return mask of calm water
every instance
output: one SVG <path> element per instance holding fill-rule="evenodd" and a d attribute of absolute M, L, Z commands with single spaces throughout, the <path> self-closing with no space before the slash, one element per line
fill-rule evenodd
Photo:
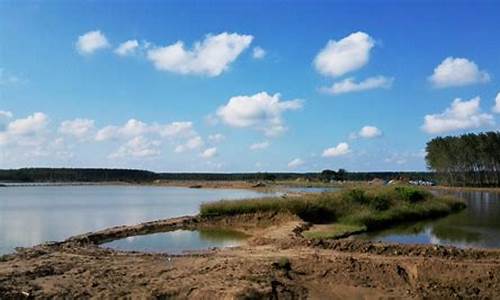
<path fill-rule="evenodd" d="M 131 186 L 24 186 L 22 187 L 0 187 L 0 254 L 11 253 L 16 246 L 30 246 L 47 241 L 62 240 L 73 235 L 123 224 L 133 224 L 170 217 L 197 214 L 200 203 L 224 199 L 235 199 L 257 197 L 264 195 L 253 191 L 224 189 L 195 189 L 168 187 Z"/>
<path fill-rule="evenodd" d="M 211 229 L 207 230 L 200 230 L 196 231 L 184 230 L 179 230 L 168 232 L 151 234 L 139 236 L 134 236 L 119 240 L 117 240 L 101 245 L 107 247 L 119 250 L 134 251 L 157 252 L 166 252 L 172 254 L 179 254 L 187 250 L 200 250 L 215 247 L 232 247 L 240 245 L 248 236 L 236 231 Z"/>
<path fill-rule="evenodd" d="M 463 199 L 466 202 L 468 207 L 462 212 L 432 221 L 427 221 L 399 226 L 394 228 L 360 236 L 361 238 L 382 241 L 402 243 L 411 243 L 451 245 L 463 248 L 473 247 L 492 248 L 500 248 L 500 193 L 486 192 L 461 192 L 453 194 Z"/>

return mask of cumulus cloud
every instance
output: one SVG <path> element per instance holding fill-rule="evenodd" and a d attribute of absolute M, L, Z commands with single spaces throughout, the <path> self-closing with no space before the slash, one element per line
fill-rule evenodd
<path fill-rule="evenodd" d="M 127 40 L 119 45 L 114 51 L 114 53 L 120 56 L 126 56 L 134 54 L 136 50 L 139 46 L 139 42 L 136 40 Z"/>
<path fill-rule="evenodd" d="M 156 127 L 159 131 L 160 135 L 164 136 L 165 137 L 190 137 L 196 135 L 196 131 L 194 129 L 193 122 L 184 121 L 182 122 L 173 122 L 169 124 L 163 125 L 157 125 L 153 127 Z"/>
<path fill-rule="evenodd" d="M 161 143 L 158 141 L 152 141 L 142 136 L 136 136 L 123 145 L 114 153 L 109 156 L 111 158 L 137 157 L 139 158 L 150 157 L 156 156 L 160 154 L 158 147 Z"/>
<path fill-rule="evenodd" d="M 495 104 L 492 110 L 496 113 L 500 113 L 500 92 L 499 92 L 496 97 L 495 102 Z"/>
<path fill-rule="evenodd" d="M 209 142 L 214 143 L 219 143 L 225 140 L 225 136 L 219 133 L 215 133 L 217 134 L 210 134 L 208 137 Z"/>
<path fill-rule="evenodd" d="M 62 134 L 72 136 L 78 139 L 84 139 L 88 137 L 92 133 L 95 128 L 95 120 L 76 118 L 78 119 L 63 121 L 60 125 L 58 131 Z"/>
<path fill-rule="evenodd" d="M 364 91 L 369 90 L 382 88 L 387 89 L 391 88 L 393 83 L 394 79 L 383 76 L 376 76 L 370 77 L 357 83 L 354 78 L 347 78 L 341 81 L 335 83 L 330 87 L 322 87 L 320 90 L 325 93 L 329 94 L 336 95 L 347 93 Z"/>
<path fill-rule="evenodd" d="M 268 148 L 270 144 L 268 141 L 263 141 L 265 142 L 255 143 L 249 146 L 250 150 L 260 150 Z"/>
<path fill-rule="evenodd" d="M 367 139 L 379 137 L 382 135 L 382 131 L 376 127 L 374 126 L 367 125 L 367 126 L 362 127 L 360 131 L 358 132 L 358 136 L 359 136 L 363 138 L 369 138 Z"/>
<path fill-rule="evenodd" d="M 318 53 L 314 60 L 314 66 L 318 72 L 324 75 L 336 77 L 340 76 L 358 69 L 368 63 L 370 56 L 370 52 L 375 44 L 373 39 L 367 34 L 363 32 L 356 32 L 338 41 L 332 40 L 328 41 L 327 45 Z"/>
<path fill-rule="evenodd" d="M 350 151 L 349 145 L 347 143 L 343 142 L 341 144 L 340 142 L 337 146 L 325 149 L 322 154 L 323 157 L 335 157 L 345 155 L 349 153 Z"/>
<path fill-rule="evenodd" d="M 83 55 L 88 55 L 93 53 L 98 50 L 110 47 L 110 45 L 105 35 L 98 30 L 94 30 L 96 31 L 91 31 L 84 34 L 78 37 L 76 44 L 76 48 L 79 53 Z"/>
<path fill-rule="evenodd" d="M 8 119 L 13 117 L 13 116 L 12 112 L 8 111 L 4 111 L 0 110 L 0 118 L 3 118 Z"/>
<path fill-rule="evenodd" d="M 297 168 L 303 165 L 304 163 L 304 161 L 303 160 L 299 158 L 296 158 L 294 159 L 288 163 L 288 167 L 291 168 Z"/>
<path fill-rule="evenodd" d="M 265 57 L 267 53 L 266 52 L 264 49 L 258 46 L 257 46 L 253 48 L 253 50 L 252 54 L 253 58 L 257 59 L 261 59 Z"/>
<path fill-rule="evenodd" d="M 426 115 L 424 119 L 424 123 L 421 128 L 427 133 L 434 134 L 458 130 L 477 128 L 494 124 L 493 116 L 485 113 L 481 113 L 480 108 L 480 97 L 475 97 L 468 101 L 463 101 L 459 98 L 455 99 L 452 103 L 450 107 L 446 109 L 443 113 L 437 114 Z"/>
<path fill-rule="evenodd" d="M 0 132 L 0 144 L 4 144 L 33 145 L 37 145 L 41 143 L 43 139 L 43 134 L 49 122 L 47 115 L 41 112 L 37 112 L 27 117 L 13 120 L 2 126 L 3 128 Z"/>
<path fill-rule="evenodd" d="M 184 152 L 188 150 L 193 150 L 201 147 L 205 144 L 204 143 L 203 139 L 199 136 L 195 136 L 195 137 L 189 139 L 183 144 L 179 145 L 175 148 L 175 152 L 179 153 Z"/>
<path fill-rule="evenodd" d="M 230 64 L 237 59 L 240 54 L 251 44 L 254 36 L 248 35 L 241 35 L 237 33 L 229 33 L 225 32 L 217 35 L 207 35 L 202 42 L 196 42 L 191 50 L 185 49 L 184 43 L 179 41 L 174 44 L 163 47 L 156 47 L 148 50 L 147 57 L 154 65 L 159 70 L 183 74 L 190 74 L 205 75 L 213 77 L 218 75 L 227 70 Z"/>
<path fill-rule="evenodd" d="M 205 150 L 201 153 L 201 157 L 206 158 L 211 158 L 217 155 L 217 149 L 216 147 L 212 147 Z"/>
<path fill-rule="evenodd" d="M 286 130 L 282 116 L 283 113 L 289 110 L 296 110 L 302 108 L 302 101 L 297 99 L 286 101 L 281 101 L 281 94 L 268 95 L 265 91 L 251 96 L 237 96 L 230 98 L 228 103 L 217 110 L 217 116 L 227 125 L 235 127 L 251 127 L 263 131 L 269 136 L 274 136 L 279 134 Z"/>
<path fill-rule="evenodd" d="M 480 70 L 474 62 L 464 58 L 447 57 L 443 62 L 434 69 L 434 73 L 429 77 L 429 81 L 437 88 L 442 88 L 456 86 L 463 86 L 472 84 L 490 82 L 490 76 L 485 70 Z"/>
<path fill-rule="evenodd" d="M 99 130 L 96 135 L 96 141 L 103 141 L 111 139 L 128 138 L 141 135 L 148 133 L 156 133 L 163 137 L 175 138 L 176 137 L 183 137 L 187 138 L 196 135 L 196 131 L 194 130 L 192 122 L 174 122 L 167 124 L 156 124 L 158 123 L 148 124 L 136 119 L 129 119 L 124 125 L 120 126 L 109 125 Z"/>

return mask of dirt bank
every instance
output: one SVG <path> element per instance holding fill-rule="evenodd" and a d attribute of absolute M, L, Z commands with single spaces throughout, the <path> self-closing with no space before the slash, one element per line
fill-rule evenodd
<path fill-rule="evenodd" d="M 186 217 L 147 223 L 135 226 L 123 226 L 71 238 L 64 242 L 24 249 L 0 259 L 0 299 L 41 298 L 127 298 L 164 299 L 172 297 L 182 299 L 233 299 L 263 298 L 284 299 L 323 299 L 434 298 L 496 298 L 500 293 L 500 250 L 462 250 L 450 247 L 399 245 L 392 245 L 354 240 L 326 240 L 310 241 L 303 238 L 300 233 L 310 225 L 293 216 L 276 214 L 272 215 L 241 216 L 214 220 Z M 242 247 L 230 249 L 217 249 L 190 255 L 151 254 L 114 251 L 100 248 L 96 244 L 109 239 L 152 230 L 218 226 L 222 225 L 244 231 L 253 237 Z"/>

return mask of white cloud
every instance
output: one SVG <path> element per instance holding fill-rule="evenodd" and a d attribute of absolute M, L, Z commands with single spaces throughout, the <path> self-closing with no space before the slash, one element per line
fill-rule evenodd
<path fill-rule="evenodd" d="M 27 117 L 23 119 L 17 119 L 9 123 L 7 127 L 8 132 L 13 135 L 28 135 L 33 134 L 45 128 L 48 123 L 48 118 L 46 114 L 39 112 L 34 113 L 34 114 Z"/>
<path fill-rule="evenodd" d="M 299 158 L 296 158 L 294 159 L 288 163 L 288 167 L 291 168 L 296 168 L 301 166 L 305 163 L 304 162 L 303 160 Z"/>
<path fill-rule="evenodd" d="M 201 153 L 201 157 L 206 158 L 211 158 L 217 155 L 217 149 L 216 147 L 212 147 L 205 150 Z"/>
<path fill-rule="evenodd" d="M 136 119 L 129 119 L 124 125 L 120 126 L 109 125 L 99 130 L 96 135 L 96 141 L 102 141 L 111 139 L 128 138 L 141 135 L 148 133 L 156 133 L 163 137 L 168 137 L 172 138 L 181 137 L 190 137 L 197 134 L 195 133 L 192 122 L 174 122 L 167 124 L 156 124 L 158 123 L 148 124 Z"/>
<path fill-rule="evenodd" d="M 58 130 L 62 134 L 72 136 L 79 139 L 84 139 L 89 136 L 89 135 L 95 128 L 95 120 L 77 118 L 73 120 L 67 120 L 62 122 Z"/>
<path fill-rule="evenodd" d="M 110 47 L 110 45 L 105 35 L 98 30 L 94 30 L 96 31 L 91 31 L 79 36 L 76 45 L 77 50 L 80 54 L 85 55 L 91 54 L 98 50 Z"/>
<path fill-rule="evenodd" d="M 382 131 L 376 127 L 367 125 L 368 126 L 361 127 L 363 128 L 359 131 L 358 135 L 363 138 L 374 138 L 379 137 L 382 135 Z"/>
<path fill-rule="evenodd" d="M 126 40 L 128 41 L 122 43 L 116 48 L 114 52 L 118 55 L 121 56 L 125 56 L 134 54 L 139 45 L 138 41 L 136 40 Z"/>
<path fill-rule="evenodd" d="M 268 148 L 270 144 L 268 141 L 263 141 L 265 142 L 255 143 L 249 146 L 250 150 L 260 150 Z"/>
<path fill-rule="evenodd" d="M 205 144 L 204 143 L 203 139 L 199 136 L 195 136 L 195 137 L 189 139 L 184 143 L 185 144 L 179 145 L 175 148 L 175 152 L 179 153 L 183 152 L 187 150 L 193 150 L 201 147 Z"/>
<path fill-rule="evenodd" d="M 356 82 L 354 78 L 347 78 L 341 81 L 335 83 L 330 87 L 322 87 L 320 90 L 323 92 L 330 94 L 335 95 L 353 92 L 357 92 L 375 89 L 382 88 L 387 89 L 391 88 L 394 80 L 395 79 L 382 76 L 373 76 L 375 77 L 370 77 L 360 82 Z"/>
<path fill-rule="evenodd" d="M 264 49 L 258 46 L 257 46 L 253 48 L 253 50 L 252 54 L 253 58 L 257 59 L 261 59 L 265 57 L 267 53 L 266 52 Z"/>
<path fill-rule="evenodd" d="M 8 111 L 4 111 L 0 110 L 0 118 L 8 119 L 13 117 L 13 116 L 12 112 Z"/>
<path fill-rule="evenodd" d="M 480 97 L 476 97 L 468 101 L 463 101 L 459 98 L 455 99 L 452 103 L 450 107 L 446 109 L 443 113 L 439 114 L 426 115 L 424 119 L 424 123 L 421 128 L 428 133 L 434 134 L 458 130 L 471 129 L 494 124 L 493 116 L 492 115 L 480 112 Z"/>
<path fill-rule="evenodd" d="M 208 140 L 213 143 L 219 143 L 225 140 L 225 136 L 219 133 L 215 133 L 217 134 L 212 134 L 208 136 Z"/>
<path fill-rule="evenodd" d="M 500 92 L 499 92 L 496 97 L 495 102 L 495 104 L 492 110 L 496 113 L 500 113 Z"/>
<path fill-rule="evenodd" d="M 358 69 L 368 63 L 370 56 L 370 51 L 375 44 L 372 38 L 367 34 L 363 32 L 356 32 L 338 41 L 332 40 L 328 41 L 327 45 L 318 53 L 314 60 L 314 65 L 317 71 L 321 74 L 336 77 L 340 76 Z"/>
<path fill-rule="evenodd" d="M 345 155 L 349 153 L 350 151 L 349 145 L 347 143 L 343 142 L 341 144 L 340 142 L 337 146 L 325 149 L 322 154 L 323 157 L 335 157 Z"/>
<path fill-rule="evenodd" d="M 0 86 L 7 85 L 11 85 L 21 83 L 27 81 L 13 74 L 7 73 L 4 69 L 0 68 Z"/>
<path fill-rule="evenodd" d="M 158 141 L 152 141 L 142 136 L 136 136 L 120 147 L 117 152 L 114 153 L 109 156 L 111 158 L 136 157 L 142 158 L 156 156 L 160 154 L 158 147 L 161 143 Z"/>
<path fill-rule="evenodd" d="M 43 142 L 43 135 L 49 122 L 47 115 L 41 112 L 37 112 L 25 118 L 16 119 L 7 123 L 0 128 L 0 144 L 13 144 L 27 146 L 33 146 L 38 145 Z"/>
<path fill-rule="evenodd" d="M 490 81 L 490 76 L 485 70 L 479 70 L 478 66 L 474 62 L 464 58 L 447 57 L 444 61 L 434 69 L 434 73 L 429 78 L 430 82 L 437 88 L 442 88 L 454 86 L 461 86 L 479 83 L 484 83 Z"/>
<path fill-rule="evenodd" d="M 286 130 L 286 128 L 283 123 L 282 115 L 285 111 L 292 110 L 296 110 L 302 108 L 302 100 L 297 100 L 281 101 L 281 95 L 278 93 L 271 96 L 265 92 L 263 92 L 250 96 L 237 96 L 230 98 L 228 103 L 217 110 L 217 115 L 225 123 L 234 127 L 252 127 L 264 131 L 267 136 L 274 136 L 279 134 Z"/>
<path fill-rule="evenodd" d="M 183 42 L 179 41 L 174 44 L 163 47 L 158 47 L 151 49 L 147 52 L 147 58 L 151 61 L 158 70 L 167 71 L 183 74 L 194 74 L 212 76 L 217 76 L 228 69 L 229 65 L 249 46 L 253 39 L 252 35 L 242 35 L 235 33 L 229 33 L 225 32 L 214 36 L 209 34 L 205 38 L 202 42 L 196 42 L 191 50 L 186 50 Z"/>

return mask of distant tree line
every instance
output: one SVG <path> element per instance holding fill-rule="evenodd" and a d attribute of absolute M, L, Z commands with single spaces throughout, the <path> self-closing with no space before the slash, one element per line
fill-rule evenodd
<path fill-rule="evenodd" d="M 477 134 L 472 133 L 459 136 L 437 137 L 428 142 L 426 148 L 427 153 L 426 157 L 426 161 L 429 168 L 435 171 L 441 183 L 453 186 L 459 186 L 496 187 L 500 186 L 500 132 L 486 132 Z"/>
<path fill-rule="evenodd" d="M 340 169 L 336 171 L 330 170 L 325 170 L 321 172 L 297 173 L 274 172 L 242 173 L 157 173 L 143 170 L 123 169 L 98 169 L 76 168 L 21 168 L 23 169 L 0 170 L 0 182 L 120 182 L 145 183 L 157 180 L 187 180 L 200 181 L 204 180 L 211 181 L 280 181 L 287 180 L 320 181 L 326 182 L 333 181 L 367 181 L 375 179 L 389 180 L 392 179 L 405 178 L 409 180 L 421 179 L 424 180 L 433 180 L 433 174 L 429 172 L 348 172 L 344 169 Z"/>

